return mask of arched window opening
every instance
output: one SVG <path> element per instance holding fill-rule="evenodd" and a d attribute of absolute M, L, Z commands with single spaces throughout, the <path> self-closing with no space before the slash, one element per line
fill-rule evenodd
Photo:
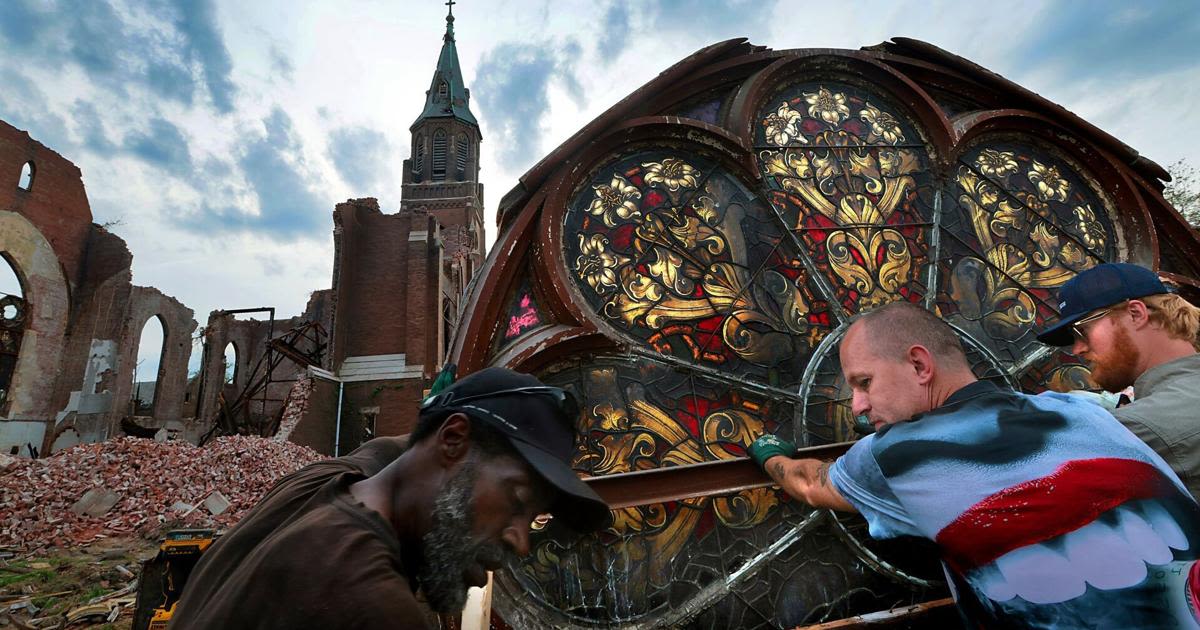
<path fill-rule="evenodd" d="M 19 274 L 6 255 L 0 252 L 0 306 L 0 406 L 5 403 L 18 360 L 20 348 L 28 312 L 28 305 L 24 298 L 23 286 Z"/>
<path fill-rule="evenodd" d="M 36 171 L 33 161 L 28 161 L 23 165 L 18 184 L 19 188 L 27 191 L 31 190 Z"/>
<path fill-rule="evenodd" d="M 224 384 L 234 384 L 237 376 L 238 358 L 238 352 L 236 346 L 233 342 L 229 342 L 225 347 L 224 352 L 223 362 Z"/>
<path fill-rule="evenodd" d="M 444 130 L 438 129 L 433 136 L 433 146 L 432 179 L 436 181 L 442 181 L 445 179 L 447 163 L 447 138 Z"/>
<path fill-rule="evenodd" d="M 444 98 L 448 95 L 448 85 L 445 81 L 439 82 L 438 91 L 438 96 Z"/>
<path fill-rule="evenodd" d="M 470 156 L 470 144 L 466 134 L 459 134 L 456 138 L 456 164 L 459 182 L 463 180 L 466 173 L 467 163 Z"/>
<path fill-rule="evenodd" d="M 413 155 L 413 171 L 417 176 L 416 178 L 419 182 L 423 173 L 425 154 L 425 139 L 423 134 L 418 134 L 415 140 L 415 145 Z"/>
<path fill-rule="evenodd" d="M 12 264 L 8 260 L 6 256 L 0 253 L 0 258 L 3 258 L 3 264 L 0 264 L 0 297 L 11 296 L 23 298 L 24 294 L 20 278 Z"/>
<path fill-rule="evenodd" d="M 133 370 L 133 387 L 131 399 L 131 416 L 148 416 L 153 414 L 153 405 L 159 385 L 160 367 L 165 348 L 165 327 L 161 318 L 157 315 L 148 319 L 142 329 Z"/>

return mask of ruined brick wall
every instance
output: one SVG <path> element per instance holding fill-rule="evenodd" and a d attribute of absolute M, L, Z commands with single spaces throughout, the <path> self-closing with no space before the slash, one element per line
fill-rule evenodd
<path fill-rule="evenodd" d="M 130 270 L 132 256 L 123 240 L 101 228 L 95 228 L 89 236 L 82 283 L 77 291 L 61 367 L 55 383 L 51 404 L 56 413 L 68 411 L 72 392 L 77 392 L 76 408 L 82 402 L 85 413 L 106 413 L 111 412 L 118 372 L 115 356 L 104 359 L 108 364 L 95 375 L 101 378 L 85 383 L 94 343 L 107 340 L 115 344 L 121 337 L 132 287 Z"/>
<path fill-rule="evenodd" d="M 92 216 L 83 183 L 80 169 L 62 156 L 30 137 L 28 133 L 0 120 L 0 209 L 16 212 L 30 221 L 50 244 L 63 269 L 69 284 L 73 287 L 79 283 L 92 221 Z M 26 162 L 32 162 L 36 171 L 29 191 L 17 188 L 22 168 Z"/>
<path fill-rule="evenodd" d="M 351 435 L 358 434 L 364 410 L 376 418 L 376 435 L 398 435 L 411 431 L 423 389 L 440 369 L 444 359 L 441 317 L 442 265 L 444 261 L 437 220 L 423 211 L 404 210 L 391 216 L 381 213 L 374 198 L 340 203 L 336 210 L 333 342 L 331 370 L 346 380 L 343 415 L 354 419 Z M 390 364 L 393 371 L 375 378 L 365 377 L 347 364 L 346 358 L 359 359 L 375 356 Z"/>
<path fill-rule="evenodd" d="M 235 319 L 234 315 L 219 310 L 211 312 L 204 333 L 204 342 L 209 350 L 204 364 L 201 368 L 203 373 L 203 383 L 200 394 L 200 421 L 210 423 L 215 419 L 220 408 L 219 395 L 224 393 L 227 404 L 232 404 L 237 395 L 247 387 L 255 377 L 255 370 L 265 354 L 268 340 L 298 323 L 300 318 L 275 321 L 273 325 L 269 322 L 254 318 L 243 320 Z M 286 394 L 286 389 L 279 393 L 279 386 L 271 386 L 267 398 L 277 398 L 281 402 L 267 401 L 266 405 L 255 402 L 250 408 L 254 414 L 270 415 L 279 409 Z M 236 365 L 231 385 L 225 385 L 224 354 L 226 346 L 232 342 L 236 350 Z M 259 367 L 259 377 L 265 374 L 266 364 Z M 285 371 L 291 368 L 290 362 L 282 366 Z M 284 373 L 278 373 L 275 378 L 285 378 Z"/>
<path fill-rule="evenodd" d="M 338 364 L 348 356 L 399 354 L 406 352 L 406 328 L 410 326 L 424 326 L 425 315 L 416 321 L 409 321 L 410 314 L 407 308 L 410 287 L 407 272 L 409 253 L 409 238 L 413 229 L 411 216 L 383 215 L 375 199 L 360 199 L 338 204 L 334 214 L 341 229 L 341 238 L 335 249 L 338 273 L 334 281 L 337 309 L 335 316 L 336 338 L 334 365 Z M 415 228 L 419 232 L 428 230 L 428 226 L 424 222 Z"/>
<path fill-rule="evenodd" d="M 74 318 L 55 388 L 56 421 L 46 439 L 48 449 L 57 433 L 73 428 L 84 441 L 95 441 L 121 434 L 120 425 L 122 419 L 130 415 L 134 376 L 142 330 L 151 317 L 160 317 L 164 335 L 158 375 L 138 375 L 139 380 L 157 380 L 153 410 L 150 418 L 138 418 L 137 423 L 146 427 L 161 427 L 181 421 L 182 399 L 186 385 L 188 361 L 191 353 L 191 337 L 196 327 L 192 310 L 157 289 L 130 285 L 130 270 L 126 266 L 87 291 Z M 98 263 L 86 276 L 99 277 L 93 271 L 103 270 L 106 261 L 115 269 L 117 261 L 130 260 L 124 242 L 108 234 L 94 241 L 89 257 L 94 254 Z"/>
<path fill-rule="evenodd" d="M 320 367 L 329 371 L 331 364 L 330 339 L 329 334 L 333 328 L 334 294 L 333 289 L 323 289 L 311 292 L 303 317 L 304 320 L 319 323 L 326 335 L 323 355 Z"/>
<path fill-rule="evenodd" d="M 227 404 L 232 404 L 243 391 L 265 377 L 268 365 L 264 358 L 269 340 L 283 337 L 291 330 L 310 322 L 318 322 L 328 331 L 332 325 L 331 290 L 313 291 L 303 315 L 283 319 L 275 319 L 274 323 L 256 318 L 241 320 L 224 311 L 212 311 L 204 332 L 204 342 L 209 351 L 202 363 L 200 377 L 189 389 L 199 400 L 190 408 L 198 408 L 197 421 L 211 425 L 219 411 L 219 394 L 224 393 Z M 260 391 L 253 396 L 249 409 L 253 414 L 273 417 L 281 411 L 294 384 L 305 375 L 306 368 L 287 358 L 281 358 L 277 364 L 264 393 Z M 223 362 L 225 346 L 231 342 L 235 345 L 237 364 L 232 384 L 224 384 L 225 375 Z M 317 350 L 313 341 L 300 339 L 295 342 L 295 348 L 304 354 L 311 354 Z"/>
<path fill-rule="evenodd" d="M 362 425 L 365 410 L 375 411 L 375 436 L 390 435 L 394 436 L 405 435 L 411 432 L 415 425 L 424 389 L 423 383 L 416 379 L 399 380 L 371 382 L 347 383 L 345 388 L 343 415 L 352 420 L 352 426 L 356 428 Z"/>
<path fill-rule="evenodd" d="M 0 209 L 0 250 L 18 273 L 27 305 L 20 353 L 4 405 L 0 412 L 9 420 L 44 421 L 51 418 L 55 410 L 52 398 L 53 386 L 60 367 L 71 306 L 69 286 L 62 273 L 62 268 L 52 246 L 29 220 L 19 213 Z"/>
<path fill-rule="evenodd" d="M 190 309 L 155 289 L 131 286 L 131 254 L 123 240 L 94 224 L 79 168 L 32 137 L 0 120 L 0 252 L 16 269 L 29 310 L 9 396 L 0 412 L 0 443 L 5 434 L 16 432 L 48 452 L 58 432 L 70 428 L 87 442 L 118 435 L 120 420 L 127 413 L 133 385 L 133 371 L 143 326 L 150 317 L 161 316 L 166 332 L 153 418 L 158 424 L 178 419 L 195 322 Z M 32 163 L 33 177 L 27 191 L 18 185 L 23 166 Z"/>
<path fill-rule="evenodd" d="M 156 288 L 134 286 L 121 338 L 122 356 L 117 391 L 118 400 L 125 401 L 131 399 L 134 373 L 133 366 L 140 351 L 138 347 L 143 327 L 153 317 L 159 317 L 164 332 L 161 358 L 158 373 L 138 377 L 140 381 L 148 377 L 156 380 L 152 413 L 155 426 L 161 426 L 168 422 L 180 420 L 180 410 L 187 377 L 187 367 L 191 353 L 191 337 L 197 326 L 193 311 L 174 298 L 164 294 Z"/>
<path fill-rule="evenodd" d="M 309 447 L 325 455 L 332 455 L 335 437 L 335 420 L 337 416 L 338 384 L 324 379 L 314 379 L 311 390 L 308 394 L 305 409 L 298 419 L 288 438 L 291 442 Z M 343 448 L 343 452 L 349 452 Z"/>

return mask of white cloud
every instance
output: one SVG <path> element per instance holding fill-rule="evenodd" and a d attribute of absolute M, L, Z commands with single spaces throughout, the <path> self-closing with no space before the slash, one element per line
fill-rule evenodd
<path fill-rule="evenodd" d="M 202 324 L 212 309 L 275 305 L 281 318 L 301 312 L 310 291 L 330 286 L 332 211 L 337 200 L 374 195 L 389 213 L 399 207 L 400 168 L 409 146 L 408 128 L 420 111 L 442 41 L 445 6 L 436 2 L 400 5 L 384 0 L 351 3 L 217 0 L 210 10 L 186 13 L 170 2 L 152 5 L 117 2 L 111 14 L 94 5 L 85 15 L 27 0 L 0 3 L 0 115 L 80 165 L 97 220 L 123 219 L 115 231 L 130 243 L 136 283 L 158 287 L 193 308 Z M 525 169 L 601 112 L 678 60 L 719 39 L 739 35 L 775 48 L 812 47 L 860 48 L 900 35 L 926 40 L 998 72 L 1075 111 L 1162 164 L 1186 157 L 1200 163 L 1190 132 L 1200 126 L 1198 61 L 1187 39 L 1195 30 L 1200 10 L 1193 2 L 1156 4 L 1155 12 L 1071 11 L 1050 3 L 891 3 L 702 2 L 698 0 L 590 1 L 464 0 L 456 5 L 458 51 L 475 113 L 484 127 L 482 162 L 490 238 L 496 205 Z M 506 62 L 519 61 L 519 50 L 549 69 L 538 93 L 500 95 Z M 140 137 L 171 139 L 170 124 L 186 144 L 157 154 L 122 142 Z M 361 130 L 349 139 L 372 138 L 363 163 L 347 162 L 355 142 L 336 144 L 339 130 Z M 519 119 L 483 107 L 483 103 L 522 103 L 539 98 Z M 307 229 L 289 231 L 289 210 L 302 207 Z M 1180 32 L 1148 41 L 1146 33 L 1166 22 Z M 285 173 L 269 182 L 254 165 Z M 514 128 L 520 137 L 505 137 L 500 128 Z M 288 133 L 268 133 L 273 120 Z M 79 32 L 93 38 L 76 47 Z"/>

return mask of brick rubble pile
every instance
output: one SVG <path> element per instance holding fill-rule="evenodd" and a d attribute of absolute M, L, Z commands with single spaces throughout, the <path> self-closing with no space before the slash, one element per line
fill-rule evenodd
<path fill-rule="evenodd" d="M 309 400 L 314 388 L 314 378 L 302 375 L 296 382 L 289 391 L 282 413 L 279 429 L 273 439 L 281 442 L 289 439 L 291 434 L 307 411 L 309 406 Z"/>
<path fill-rule="evenodd" d="M 126 436 L 100 443 L 78 445 L 40 460 L 15 459 L 0 467 L 0 546 L 28 551 L 85 544 L 99 538 L 138 535 L 155 537 L 164 527 L 205 527 L 226 528 L 232 525 L 266 493 L 277 479 L 324 457 L 306 447 L 259 437 L 230 436 L 217 438 L 200 448 L 185 442 L 158 442 Z M 116 503 L 99 517 L 80 513 L 77 503 L 92 489 L 116 498 Z M 207 498 L 219 505 L 221 496 L 229 500 L 229 508 L 214 516 L 204 504 Z"/>

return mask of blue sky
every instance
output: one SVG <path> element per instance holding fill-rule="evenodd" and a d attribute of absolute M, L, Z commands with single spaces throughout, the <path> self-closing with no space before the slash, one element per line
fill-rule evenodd
<path fill-rule="evenodd" d="M 127 240 L 134 255 L 134 283 L 158 287 L 193 308 L 202 326 L 212 309 L 271 305 L 284 317 L 301 312 L 311 290 L 329 287 L 332 264 L 331 212 L 335 203 L 353 197 L 377 196 L 387 212 L 399 207 L 401 161 L 409 154 L 408 126 L 419 113 L 442 40 L 445 7 L 441 2 L 226 0 L 5 0 L 0 9 L 0 116 L 81 166 L 96 222 L 119 221 L 112 230 Z M 817 47 L 858 48 L 899 36 L 920 38 L 967 57 L 1064 105 L 1164 166 L 1181 158 L 1200 164 L 1200 54 L 1200 3 L 1193 0 L 1166 2 L 855 2 L 646 0 L 460 1 L 455 6 L 460 60 L 483 133 L 482 162 L 490 240 L 496 204 L 523 171 L 590 119 L 674 62 L 707 44 L 737 35 L 774 48 Z"/>

